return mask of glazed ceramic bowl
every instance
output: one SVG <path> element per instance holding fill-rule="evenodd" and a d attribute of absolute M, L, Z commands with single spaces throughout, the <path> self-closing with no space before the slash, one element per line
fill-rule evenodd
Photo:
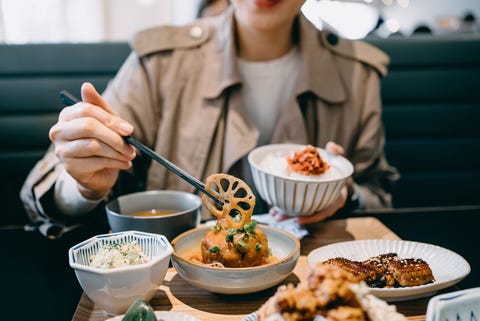
<path fill-rule="evenodd" d="M 278 262 L 254 267 L 240 268 L 213 267 L 199 262 L 195 262 L 188 259 L 188 254 L 194 249 L 199 247 L 204 236 L 210 227 L 203 225 L 195 229 L 186 232 L 176 237 L 172 242 L 174 250 L 172 257 L 172 263 L 178 274 L 193 286 L 216 293 L 227 294 L 240 294 L 257 292 L 274 286 L 284 280 L 293 270 L 298 260 L 300 253 L 300 243 L 294 236 L 280 229 L 262 225 L 259 226 L 265 233 L 267 237 L 271 254 L 277 258 Z"/>
<path fill-rule="evenodd" d="M 139 298 L 148 301 L 153 297 L 156 291 L 163 281 L 166 274 L 173 249 L 165 236 L 135 231 L 130 231 L 109 234 L 99 235 L 86 240 L 74 246 L 69 249 L 69 264 L 74 270 L 79 283 L 86 294 L 92 301 L 111 315 L 124 313 L 135 300 Z M 96 255 L 101 247 L 110 244 L 128 243 L 135 242 L 140 246 L 143 253 L 151 259 L 146 263 L 119 267 L 107 269 L 90 266 L 91 255 Z"/>
<path fill-rule="evenodd" d="M 167 190 L 153 190 L 123 195 L 109 202 L 106 206 L 107 217 L 112 232 L 117 232 L 133 230 L 164 235 L 170 241 L 176 236 L 188 230 L 197 226 L 200 222 L 200 211 L 202 203 L 201 198 L 194 194 L 181 191 Z M 173 214 L 143 217 L 135 216 L 135 213 L 152 211 L 153 210 L 171 211 Z"/>
<path fill-rule="evenodd" d="M 310 215 L 324 209 L 335 200 L 353 172 L 353 165 L 344 157 L 332 154 L 323 149 L 318 148 L 321 158 L 329 164 L 330 168 L 323 174 L 317 176 L 295 175 L 287 173 L 287 157 L 292 154 L 305 148 L 305 145 L 293 144 L 274 144 L 258 147 L 249 153 L 248 158 L 255 186 L 262 199 L 271 206 L 275 206 L 290 216 L 303 215 Z"/>

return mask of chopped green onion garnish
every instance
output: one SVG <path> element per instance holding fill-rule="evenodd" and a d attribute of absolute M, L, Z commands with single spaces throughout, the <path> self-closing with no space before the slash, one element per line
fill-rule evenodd
<path fill-rule="evenodd" d="M 241 238 L 238 240 L 238 244 L 243 248 L 248 250 L 250 248 L 248 244 L 249 243 L 247 243 L 242 239 Z"/>
<path fill-rule="evenodd" d="M 244 229 L 245 231 L 249 233 L 254 234 L 256 228 L 257 222 L 254 220 L 251 221 L 245 224 Z"/>
<path fill-rule="evenodd" d="M 230 234 L 230 233 L 226 235 L 225 240 L 228 242 L 232 242 L 233 240 L 234 234 Z"/>

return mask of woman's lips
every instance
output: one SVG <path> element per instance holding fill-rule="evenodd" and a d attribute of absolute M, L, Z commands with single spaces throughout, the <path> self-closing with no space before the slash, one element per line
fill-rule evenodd
<path fill-rule="evenodd" d="M 269 8 L 274 6 L 280 2 L 282 1 L 280 0 L 256 0 L 254 1 L 257 6 L 263 8 Z"/>

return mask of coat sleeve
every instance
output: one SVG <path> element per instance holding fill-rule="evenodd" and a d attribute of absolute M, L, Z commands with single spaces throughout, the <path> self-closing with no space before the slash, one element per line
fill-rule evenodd
<path fill-rule="evenodd" d="M 105 202 L 101 202 L 91 211 L 73 216 L 62 212 L 55 202 L 54 192 L 56 183 L 64 169 L 63 165 L 55 154 L 53 143 L 42 158 L 29 173 L 20 192 L 20 197 L 26 210 L 31 223 L 29 227 L 38 229 L 43 234 L 51 238 L 59 237 L 65 232 L 87 223 L 93 221 L 95 216 L 105 216 L 103 209 Z M 132 54 L 125 62 L 113 81 L 109 85 L 103 95 L 109 104 L 120 113 L 120 115 L 135 125 L 137 125 L 138 116 L 126 112 L 132 103 L 136 102 L 142 94 L 135 94 L 135 88 L 141 87 L 140 83 L 133 84 L 132 82 L 145 78 L 144 71 L 139 65 L 137 57 Z M 128 86 L 134 88 L 127 92 L 126 91 L 121 95 L 115 94 Z M 141 126 L 135 126 L 140 130 L 136 131 L 141 134 Z M 128 175 L 122 173 L 121 177 Z M 137 104 L 142 105 L 142 100 Z M 145 117 L 149 120 L 153 117 Z M 129 93 L 130 97 L 126 97 Z"/>
<path fill-rule="evenodd" d="M 398 171 L 388 163 L 384 152 L 385 140 L 385 132 L 382 120 L 382 107 L 380 89 L 380 78 L 378 73 L 371 69 L 368 75 L 365 86 L 364 105 L 360 116 L 361 122 L 358 133 L 358 137 L 355 149 L 352 154 L 352 160 L 355 165 L 354 181 L 358 184 L 362 204 L 365 209 L 392 207 L 392 197 L 391 193 L 393 184 L 399 177 Z"/>
<path fill-rule="evenodd" d="M 54 153 L 54 146 L 51 145 L 41 160 L 36 164 L 27 177 L 20 191 L 20 196 L 29 218 L 30 222 L 25 228 L 27 231 L 38 230 L 45 236 L 51 239 L 55 239 L 60 237 L 67 232 L 76 229 L 81 226 L 92 224 L 99 225 L 98 223 L 103 220 L 103 216 L 98 216 L 99 212 L 103 211 L 104 202 L 101 202 L 88 213 L 78 216 L 65 215 L 57 206 L 54 197 L 55 183 L 64 170 L 62 165 Z"/>

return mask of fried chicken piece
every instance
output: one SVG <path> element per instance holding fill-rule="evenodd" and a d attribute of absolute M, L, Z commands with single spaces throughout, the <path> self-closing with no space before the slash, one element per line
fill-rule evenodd
<path fill-rule="evenodd" d="M 258 320 L 263 321 L 275 314 L 274 319 L 281 316 L 285 320 L 313 320 L 317 314 L 327 315 L 328 310 L 340 306 L 350 306 L 356 308 L 360 307 L 355 294 L 351 288 L 351 284 L 359 282 L 359 279 L 347 272 L 337 267 L 320 263 L 318 263 L 313 270 L 312 268 L 307 277 L 306 282 L 300 283 L 295 287 L 291 284 L 285 286 L 280 286 L 277 291 L 258 311 Z"/>
<path fill-rule="evenodd" d="M 392 275 L 395 280 L 396 284 L 401 287 L 417 286 L 429 283 L 435 280 L 431 269 L 428 264 L 424 260 L 417 258 L 409 258 L 405 259 L 400 259 L 391 261 L 388 267 L 388 272 Z"/>
<path fill-rule="evenodd" d="M 363 312 L 362 308 L 346 306 L 339 306 L 331 310 L 330 309 L 326 315 L 326 319 L 329 321 L 366 321 L 365 313 Z"/>
<path fill-rule="evenodd" d="M 317 263 L 315 267 L 309 270 L 309 274 L 306 280 L 296 285 L 289 284 L 278 287 L 277 292 L 264 303 L 257 312 L 257 321 L 312 321 L 316 320 L 343 321 L 408 321 L 405 317 L 397 312 L 394 306 L 390 306 L 385 302 L 368 293 L 368 287 L 355 276 L 338 267 L 321 263 Z"/>
<path fill-rule="evenodd" d="M 339 268 L 338 267 L 326 264 L 318 263 L 313 270 L 312 268 L 307 277 L 307 286 L 316 296 L 318 306 L 323 308 L 332 303 L 339 304 L 345 304 L 353 306 L 359 306 L 354 294 L 350 288 L 350 284 L 359 282 L 360 278 Z"/>
<path fill-rule="evenodd" d="M 258 320 L 283 320 L 287 321 L 308 320 L 313 320 L 317 312 L 317 301 L 313 293 L 307 288 L 300 284 L 296 287 L 290 284 L 279 287 L 276 292 L 258 311 Z"/>

